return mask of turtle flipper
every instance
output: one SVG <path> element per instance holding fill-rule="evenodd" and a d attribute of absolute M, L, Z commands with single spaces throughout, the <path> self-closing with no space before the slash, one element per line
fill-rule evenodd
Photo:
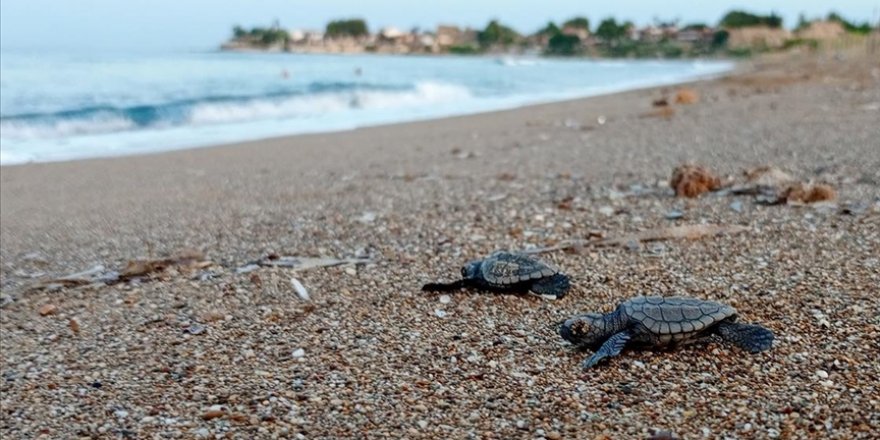
<path fill-rule="evenodd" d="M 568 276 L 560 273 L 536 281 L 530 286 L 530 291 L 536 294 L 549 299 L 562 299 L 566 294 L 570 287 L 570 282 Z"/>
<path fill-rule="evenodd" d="M 772 331 L 758 325 L 744 324 L 733 322 L 723 321 L 717 327 L 718 333 L 723 339 L 751 353 L 757 353 L 771 348 L 774 337 Z"/>
<path fill-rule="evenodd" d="M 464 279 L 449 283 L 430 283 L 423 285 L 421 290 L 424 291 L 440 292 L 457 290 L 464 287 L 468 287 L 469 283 L 468 280 Z"/>
<path fill-rule="evenodd" d="M 631 337 L 627 331 L 623 331 L 615 334 L 606 340 L 600 348 L 589 358 L 585 360 L 582 364 L 583 369 L 589 369 L 605 358 L 619 355 Z"/>

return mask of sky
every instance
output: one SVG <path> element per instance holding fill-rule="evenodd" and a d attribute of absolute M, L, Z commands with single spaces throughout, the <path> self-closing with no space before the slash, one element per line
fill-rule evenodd
<path fill-rule="evenodd" d="M 745 0 L 723 1 L 675 0 L 652 1 L 620 0 L 608 1 L 572 0 L 446 0 L 440 1 L 418 0 L 240 0 L 236 1 L 198 0 L 0 0 L 0 47 L 26 49 L 41 48 L 99 50 L 157 49 L 162 50 L 197 50 L 215 48 L 230 35 L 231 27 L 236 24 L 245 26 L 268 25 L 276 18 L 285 28 L 303 28 L 322 29 L 329 19 L 353 17 L 366 19 L 372 31 L 389 24 L 406 30 L 416 26 L 432 30 L 438 22 L 482 28 L 489 19 L 496 18 L 524 33 L 532 33 L 550 20 L 561 21 L 575 15 L 586 15 L 593 24 L 608 16 L 634 21 L 638 26 L 658 20 L 680 19 L 682 23 L 703 22 L 714 24 L 730 9 L 742 9 L 757 13 L 775 12 L 783 17 L 786 26 L 794 26 L 799 14 L 804 13 L 809 17 L 825 16 L 832 9 L 853 21 L 877 20 L 880 15 L 880 0 Z"/>

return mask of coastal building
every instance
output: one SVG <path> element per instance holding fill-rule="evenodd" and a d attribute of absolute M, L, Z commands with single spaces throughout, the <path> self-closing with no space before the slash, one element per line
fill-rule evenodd
<path fill-rule="evenodd" d="M 473 45 L 477 43 L 477 31 L 468 28 L 462 29 L 456 26 L 448 25 L 438 25 L 436 31 L 435 36 L 436 44 L 443 49 L 453 46 Z"/>

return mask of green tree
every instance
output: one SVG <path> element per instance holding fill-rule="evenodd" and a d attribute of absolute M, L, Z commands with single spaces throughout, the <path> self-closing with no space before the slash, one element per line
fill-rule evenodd
<path fill-rule="evenodd" d="M 860 34 L 867 34 L 871 32 L 871 27 L 869 23 L 865 22 L 860 25 L 855 24 L 845 19 L 839 14 L 835 12 L 830 12 L 827 18 L 827 21 L 832 21 L 840 23 L 844 28 L 848 32 Z"/>
<path fill-rule="evenodd" d="M 574 17 L 563 23 L 563 28 L 568 27 L 582 29 L 589 31 L 589 20 L 585 17 Z"/>
<path fill-rule="evenodd" d="M 546 26 L 538 31 L 536 35 L 542 36 L 546 36 L 551 37 L 561 32 L 560 28 L 553 22 L 551 20 Z"/>
<path fill-rule="evenodd" d="M 716 49 L 726 47 L 730 35 L 728 31 L 724 30 L 717 30 L 713 35 L 711 46 Z"/>
<path fill-rule="evenodd" d="M 573 35 L 568 35 L 561 33 L 557 33 L 551 37 L 548 43 L 547 53 L 557 55 L 563 55 L 568 56 L 577 54 L 581 49 L 579 36 Z"/>
<path fill-rule="evenodd" d="M 607 18 L 602 20 L 597 28 L 595 33 L 597 37 L 607 42 L 619 40 L 626 36 L 627 28 L 627 24 L 618 24 L 614 18 Z"/>
<path fill-rule="evenodd" d="M 509 45 L 515 42 L 519 38 L 519 34 L 516 31 L 509 27 L 501 24 L 496 20 L 492 20 L 483 31 L 478 32 L 477 39 L 481 46 L 486 47 L 496 45 Z"/>
<path fill-rule="evenodd" d="M 720 21 L 719 26 L 729 28 L 737 28 L 753 26 L 767 26 L 773 28 L 778 28 L 782 26 L 782 18 L 773 13 L 768 16 L 762 16 L 743 11 L 734 10 L 727 13 Z"/>
<path fill-rule="evenodd" d="M 368 28 L 366 22 L 361 19 L 346 19 L 344 20 L 337 20 L 331 21 L 327 24 L 325 34 L 330 37 L 360 37 L 368 35 Z"/>
<path fill-rule="evenodd" d="M 683 27 L 681 30 L 689 30 L 702 31 L 706 30 L 710 27 L 709 26 L 703 23 L 692 23 Z"/>
<path fill-rule="evenodd" d="M 243 37 L 247 35 L 247 31 L 241 26 L 237 25 L 233 27 L 233 34 L 234 38 L 238 39 Z"/>

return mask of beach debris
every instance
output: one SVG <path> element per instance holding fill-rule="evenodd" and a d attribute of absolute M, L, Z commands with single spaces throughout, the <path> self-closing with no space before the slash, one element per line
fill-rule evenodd
<path fill-rule="evenodd" d="M 745 183 L 736 185 L 731 188 L 731 193 L 735 194 L 766 195 L 775 192 L 796 181 L 795 177 L 779 168 L 772 166 L 761 166 L 744 171 Z"/>
<path fill-rule="evenodd" d="M 247 265 L 236 268 L 235 273 L 238 274 L 250 273 L 260 268 L 260 265 L 256 264 L 247 264 Z"/>
<path fill-rule="evenodd" d="M 118 277 L 118 274 L 111 272 L 107 272 L 105 266 L 101 265 L 96 265 L 89 269 L 79 272 L 48 280 L 42 281 L 37 286 L 42 289 L 53 290 L 60 288 L 71 287 L 75 287 L 94 283 L 106 279 L 114 279 Z"/>
<path fill-rule="evenodd" d="M 678 104 L 683 104 L 688 105 L 697 103 L 699 100 L 699 94 L 695 90 L 687 88 L 683 88 L 676 91 L 675 102 Z"/>
<path fill-rule="evenodd" d="M 801 204 L 810 204 L 818 202 L 830 201 L 836 199 L 837 195 L 835 190 L 829 185 L 825 184 L 812 184 L 796 183 L 786 188 L 782 195 L 788 204 L 796 205 Z"/>
<path fill-rule="evenodd" d="M 161 259 L 130 260 L 121 271 L 107 270 L 104 265 L 97 265 L 87 270 L 47 280 L 42 280 L 31 286 L 29 290 L 54 290 L 99 284 L 109 285 L 132 280 L 153 279 L 170 268 L 174 268 L 179 272 L 190 272 L 208 267 L 215 263 L 205 259 L 203 253 L 193 250 L 186 250 L 173 257 Z"/>
<path fill-rule="evenodd" d="M 358 223 L 359 222 L 365 224 L 373 223 L 377 218 L 378 217 L 377 213 L 371 211 L 367 211 L 357 218 Z"/>
<path fill-rule="evenodd" d="M 633 250 L 641 250 L 641 243 L 669 240 L 694 240 L 722 235 L 732 235 L 748 231 L 748 227 L 737 225 L 713 224 L 692 224 L 657 228 L 615 237 L 584 240 L 568 240 L 552 246 L 525 250 L 520 252 L 528 254 L 543 253 L 564 250 L 571 250 L 579 252 L 588 247 L 622 247 Z"/>
<path fill-rule="evenodd" d="M 267 267 L 280 267 L 289 268 L 297 270 L 306 270 L 323 267 L 332 267 L 346 265 L 368 264 L 374 261 L 366 257 L 360 257 L 339 259 L 335 258 L 309 257 L 285 256 L 280 256 L 276 254 L 270 254 L 259 260 L 251 262 L 246 265 L 239 268 L 236 272 L 245 273 L 240 271 L 253 265 Z"/>
<path fill-rule="evenodd" d="M 651 229 L 629 235 L 598 240 L 594 241 L 593 245 L 601 247 L 604 246 L 623 246 L 632 241 L 641 242 L 640 243 L 667 240 L 695 240 L 703 238 L 721 235 L 731 235 L 747 231 L 747 227 L 736 225 L 708 224 L 695 224 L 691 225 L 674 226 Z"/>
<path fill-rule="evenodd" d="M 213 262 L 206 260 L 204 254 L 200 251 L 189 249 L 191 250 L 185 250 L 170 258 L 158 259 L 134 260 L 128 262 L 126 266 L 119 274 L 119 279 L 124 281 L 134 278 L 149 278 L 161 273 L 172 267 L 181 272 L 190 272 L 206 268 L 214 264 Z"/>
<path fill-rule="evenodd" d="M 721 180 L 705 167 L 693 164 L 682 164 L 674 169 L 670 181 L 670 186 L 675 192 L 676 196 L 680 197 L 695 198 L 704 193 L 717 190 L 722 187 Z"/>
<path fill-rule="evenodd" d="M 45 304 L 38 309 L 38 313 L 42 316 L 47 316 L 56 314 L 57 310 L 57 306 L 53 304 Z"/>
<path fill-rule="evenodd" d="M 673 107 L 665 106 L 666 107 L 661 107 L 655 110 L 643 113 L 639 116 L 642 118 L 648 118 L 653 117 L 664 118 L 668 119 L 674 116 L 676 111 Z"/>
<path fill-rule="evenodd" d="M 607 122 L 607 118 L 605 115 L 601 115 L 597 117 L 597 122 L 599 125 L 603 125 Z"/>
<path fill-rule="evenodd" d="M 297 295 L 301 300 L 306 301 L 310 301 L 310 296 L 307 290 L 301 282 L 295 278 L 291 278 L 291 283 Z"/>
<path fill-rule="evenodd" d="M 667 98 L 665 97 L 658 99 L 653 101 L 652 104 L 654 107 L 664 107 L 669 106 L 669 102 Z"/>

